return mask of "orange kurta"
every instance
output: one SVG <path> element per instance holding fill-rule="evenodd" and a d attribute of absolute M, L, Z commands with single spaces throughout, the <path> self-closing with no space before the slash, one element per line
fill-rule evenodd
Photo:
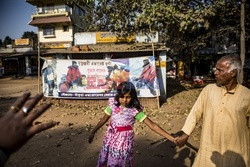
<path fill-rule="evenodd" d="M 202 117 L 203 117 L 200 147 L 194 162 L 193 166 L 198 167 L 233 167 L 250 166 L 250 133 L 247 124 L 247 117 L 250 113 L 250 90 L 241 85 L 237 85 L 235 89 L 227 92 L 225 87 L 219 87 L 215 84 L 210 84 L 203 89 L 192 109 L 182 129 L 186 134 L 190 135 L 194 129 L 198 121 Z"/>

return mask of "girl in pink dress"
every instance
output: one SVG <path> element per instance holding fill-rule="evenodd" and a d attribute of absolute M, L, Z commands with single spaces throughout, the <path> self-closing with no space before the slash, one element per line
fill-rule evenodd
<path fill-rule="evenodd" d="M 117 93 L 115 98 L 109 98 L 109 104 L 104 111 L 105 113 L 103 117 L 93 129 L 91 134 L 89 138 L 89 143 L 93 142 L 94 134 L 110 119 L 110 123 L 108 127 L 104 138 L 102 147 L 100 153 L 97 167 L 104 167 L 102 166 L 113 167 L 125 167 L 127 160 L 130 167 L 134 166 L 133 165 L 133 155 L 134 139 L 134 135 L 133 126 L 136 119 L 140 122 L 144 122 L 150 129 L 163 136 L 169 140 L 173 142 L 174 138 L 168 133 L 149 119 L 143 111 L 143 107 L 140 105 L 134 85 L 130 82 L 123 82 L 117 86 Z"/>

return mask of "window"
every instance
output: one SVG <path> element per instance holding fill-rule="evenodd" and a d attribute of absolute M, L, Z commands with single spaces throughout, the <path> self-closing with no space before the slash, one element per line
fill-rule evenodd
<path fill-rule="evenodd" d="M 43 28 L 43 36 L 54 36 L 55 35 L 54 31 L 54 27 L 45 27 L 47 28 Z"/>
<path fill-rule="evenodd" d="M 82 18 L 85 14 L 85 10 L 81 8 L 78 6 L 77 7 L 76 5 L 75 10 L 76 15 L 82 16 Z"/>
<path fill-rule="evenodd" d="M 81 12 L 80 16 L 82 16 L 82 18 L 85 14 L 85 10 L 81 10 Z"/>
<path fill-rule="evenodd" d="M 76 15 L 80 15 L 80 9 L 77 5 L 75 9 Z"/>
<path fill-rule="evenodd" d="M 66 6 L 66 11 L 70 13 L 71 15 L 72 13 L 72 8 L 67 5 Z"/>
<path fill-rule="evenodd" d="M 69 30 L 69 26 L 68 25 L 64 25 L 63 28 L 63 32 L 68 32 Z"/>

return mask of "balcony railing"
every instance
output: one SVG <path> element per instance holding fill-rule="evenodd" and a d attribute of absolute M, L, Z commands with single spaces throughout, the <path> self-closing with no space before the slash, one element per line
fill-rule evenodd
<path fill-rule="evenodd" d="M 63 13 L 67 12 L 71 13 L 71 11 L 70 7 L 69 7 L 66 5 L 59 5 L 61 6 L 57 6 L 41 7 L 37 7 L 36 10 L 36 14 L 52 14 Z"/>

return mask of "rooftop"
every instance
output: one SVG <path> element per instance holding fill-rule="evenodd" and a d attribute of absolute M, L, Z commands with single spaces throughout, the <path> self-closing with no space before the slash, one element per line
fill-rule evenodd
<path fill-rule="evenodd" d="M 41 54 L 44 55 L 64 54 L 94 54 L 113 53 L 135 53 L 139 52 L 152 53 L 153 49 L 152 44 L 140 43 L 133 43 L 129 44 L 125 43 L 127 44 L 100 44 L 88 45 L 78 46 L 80 51 L 72 51 L 72 48 L 62 49 L 41 49 Z M 39 52 L 35 51 L 28 52 L 22 53 L 14 52 L 10 52 L 10 50 L 0 50 L 0 57 L 4 57 L 8 55 L 11 56 L 28 55 L 32 54 L 36 54 Z M 167 51 L 170 49 L 168 48 L 162 44 L 154 44 L 153 47 L 154 47 L 154 51 Z M 88 50 L 84 50 L 80 49 L 84 47 L 86 49 Z"/>
<path fill-rule="evenodd" d="M 71 22 L 70 18 L 66 16 L 57 16 L 55 17 L 47 17 L 39 18 L 35 17 L 29 24 L 30 25 L 34 25 L 45 24 L 58 23 L 67 22 Z"/>

